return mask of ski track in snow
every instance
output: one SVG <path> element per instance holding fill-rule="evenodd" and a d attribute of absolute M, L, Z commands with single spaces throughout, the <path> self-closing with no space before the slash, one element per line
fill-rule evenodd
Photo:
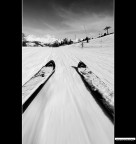
<path fill-rule="evenodd" d="M 26 110 L 22 116 L 22 138 L 23 144 L 114 144 L 114 126 L 111 122 L 105 115 L 92 96 L 87 90 L 82 81 L 80 77 L 72 66 L 76 66 L 80 60 L 84 62 L 90 69 L 92 71 L 97 75 L 109 86 L 113 89 L 114 85 L 113 77 L 114 73 L 113 48 L 99 48 L 95 49 L 91 48 L 82 49 L 77 45 L 66 46 L 58 48 L 41 48 L 39 51 L 39 48 L 25 48 L 23 51 L 23 82 L 29 79 L 38 69 L 41 65 L 45 65 L 51 59 L 55 61 L 56 67 L 55 72 L 35 98 Z"/>

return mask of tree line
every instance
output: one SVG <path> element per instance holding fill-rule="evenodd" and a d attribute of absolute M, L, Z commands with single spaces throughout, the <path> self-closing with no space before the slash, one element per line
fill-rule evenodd
<path fill-rule="evenodd" d="M 67 38 L 65 38 L 59 42 L 58 40 L 57 40 L 52 43 L 42 43 L 38 41 L 30 41 L 32 42 L 28 41 L 27 40 L 26 36 L 23 32 L 22 35 L 22 45 L 23 47 L 27 47 L 30 43 L 32 44 L 33 42 L 33 46 L 37 46 L 35 47 L 40 46 L 44 46 L 53 47 L 57 47 L 67 45 L 73 44 L 75 42 L 73 41 L 70 39 L 70 40 Z M 88 42 L 90 38 L 88 37 L 84 38 L 86 39 L 80 40 L 79 38 L 78 42 L 85 41 L 87 41 Z"/>
<path fill-rule="evenodd" d="M 42 43 L 39 41 L 32 41 L 31 44 L 34 44 L 32 45 L 36 47 L 41 46 L 41 47 L 44 46 L 53 47 L 57 47 L 67 45 L 69 45 L 74 43 L 78 43 L 82 42 L 83 43 L 85 41 L 88 43 L 91 38 L 90 39 L 87 35 L 85 38 L 81 40 L 79 38 L 77 42 L 72 41 L 71 38 L 69 41 L 68 38 L 65 38 L 59 42 L 57 39 L 55 42 L 51 43 Z M 23 32 L 22 34 L 22 46 L 26 47 L 30 44 L 29 40 L 28 42 L 26 36 Z M 98 38 L 101 37 L 105 36 L 109 34 L 111 34 L 107 31 L 111 28 L 110 26 L 106 26 L 103 30 L 105 30 L 107 33 L 102 34 L 104 35 L 100 34 L 102 35 L 99 34 Z"/>

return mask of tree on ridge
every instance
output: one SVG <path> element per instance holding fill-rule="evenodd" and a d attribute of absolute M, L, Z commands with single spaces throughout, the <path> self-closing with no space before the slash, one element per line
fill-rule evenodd
<path fill-rule="evenodd" d="M 104 29 L 106 32 L 107 30 L 107 36 L 109 34 L 108 31 L 108 29 L 112 28 L 110 26 L 106 26 Z"/>

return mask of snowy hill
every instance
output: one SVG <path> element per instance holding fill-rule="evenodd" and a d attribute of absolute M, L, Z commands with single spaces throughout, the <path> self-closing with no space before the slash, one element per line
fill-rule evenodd
<path fill-rule="evenodd" d="M 105 37 L 96 38 L 89 40 L 89 42 L 88 44 L 85 40 L 83 43 L 85 44 L 83 44 L 83 48 L 106 48 L 107 47 L 114 48 L 114 34 L 110 34 L 112 35 L 103 36 Z M 81 43 L 77 43 L 76 45 L 75 43 L 75 47 L 81 48 L 81 46 L 82 48 Z"/>
<path fill-rule="evenodd" d="M 90 92 L 83 81 L 81 77 L 75 69 L 80 61 L 83 61 L 87 66 L 90 71 L 100 78 L 100 80 L 106 84 L 106 87 L 103 89 L 103 85 L 98 85 L 104 90 L 104 95 L 106 90 L 112 89 L 114 92 L 114 35 L 110 35 L 103 37 L 94 39 L 89 41 L 89 43 L 84 42 L 84 48 L 81 48 L 81 43 L 73 44 L 69 45 L 61 46 L 57 48 L 39 47 L 22 47 L 22 85 L 26 82 L 46 64 L 52 59 L 56 65 L 54 74 L 45 83 L 42 88 L 31 102 L 23 114 L 23 140 L 24 144 L 28 144 L 33 143 L 35 139 L 37 144 L 49 143 L 55 144 L 57 140 L 57 144 L 66 144 L 65 137 L 68 140 L 69 144 L 114 144 L 114 126 L 110 120 L 101 106 L 96 102 L 96 98 L 100 99 L 98 95 L 92 95 L 95 93 Z M 28 86 L 27 90 L 30 90 L 34 85 L 37 80 L 26 86 Z M 96 84 L 101 84 L 96 78 L 92 81 Z M 106 109 L 109 110 L 108 104 L 105 104 Z M 113 100 L 114 100 L 114 95 L 112 96 Z M 88 136 L 91 140 L 89 142 Z M 72 139 L 75 141 L 71 143 Z M 21 98 L 24 100 L 24 97 Z"/>

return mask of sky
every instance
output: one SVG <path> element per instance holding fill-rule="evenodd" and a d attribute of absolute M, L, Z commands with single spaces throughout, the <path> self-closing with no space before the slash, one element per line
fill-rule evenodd
<path fill-rule="evenodd" d="M 81 38 L 85 38 L 86 36 L 93 37 L 98 36 L 100 32 L 101 33 L 103 33 L 106 31 L 102 30 L 107 26 L 111 26 L 111 29 L 109 29 L 109 32 L 114 32 L 114 0 L 23 0 L 22 11 L 22 32 L 26 34 L 27 35 L 32 35 L 35 37 L 51 37 L 59 39 L 67 38 L 70 39 Z"/>

